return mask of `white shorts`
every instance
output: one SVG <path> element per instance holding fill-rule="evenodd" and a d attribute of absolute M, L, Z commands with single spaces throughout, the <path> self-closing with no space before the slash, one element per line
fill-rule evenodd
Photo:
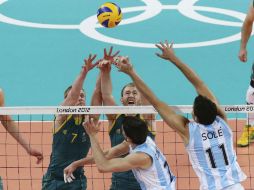
<path fill-rule="evenodd" d="M 250 85 L 246 93 L 246 103 L 249 104 L 254 104 L 254 88 L 251 86 Z"/>
<path fill-rule="evenodd" d="M 244 190 L 244 187 L 239 183 L 232 185 L 225 188 L 222 189 L 224 190 Z"/>

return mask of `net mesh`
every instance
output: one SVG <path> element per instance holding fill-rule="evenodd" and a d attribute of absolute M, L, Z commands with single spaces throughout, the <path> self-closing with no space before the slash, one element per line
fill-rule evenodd
<path fill-rule="evenodd" d="M 135 113 L 146 114 L 151 113 L 156 114 L 156 110 L 152 107 L 148 106 L 140 107 L 119 107 L 14 107 L 10 108 L 6 107 L 0 109 L 0 115 L 10 115 L 15 122 L 19 130 L 19 134 L 23 136 L 32 147 L 43 152 L 44 159 L 42 163 L 37 166 L 35 157 L 29 156 L 19 143 L 1 126 L 0 131 L 0 184 L 3 183 L 4 190 L 38 190 L 42 188 L 42 177 L 45 173 L 49 164 L 52 147 L 52 127 L 54 124 L 54 116 L 58 114 L 101 114 L 100 118 L 102 122 L 101 129 L 99 133 L 100 144 L 103 149 L 108 149 L 111 145 L 109 137 L 108 122 L 105 114 Z M 189 189 L 193 190 L 199 189 L 199 182 L 190 164 L 189 159 L 181 139 L 174 131 L 164 123 L 158 115 L 156 116 L 156 134 L 155 141 L 166 157 L 169 164 L 173 172 L 177 178 L 177 189 L 181 190 L 185 190 Z M 245 189 L 254 189 L 254 147 L 252 143 L 247 147 L 242 148 L 236 147 L 236 142 L 242 133 L 243 127 L 249 121 L 245 117 L 247 112 L 253 112 L 253 106 L 234 105 L 232 106 L 222 106 L 229 118 L 229 122 L 233 130 L 234 136 L 234 144 L 240 166 L 248 177 L 243 183 Z M 109 189 L 111 182 L 111 173 L 104 174 L 99 173 L 95 165 L 85 165 L 85 174 L 87 178 L 87 190 Z M 175 106 L 174 109 L 180 113 L 191 119 L 191 106 Z"/>

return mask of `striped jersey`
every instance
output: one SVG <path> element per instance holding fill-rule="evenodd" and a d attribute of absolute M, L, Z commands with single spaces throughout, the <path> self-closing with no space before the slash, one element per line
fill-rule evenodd
<path fill-rule="evenodd" d="M 169 167 L 165 157 L 156 145 L 152 139 L 148 136 L 145 143 L 142 144 L 137 146 L 133 149 L 130 146 L 130 153 L 142 152 L 148 154 L 152 159 L 152 164 L 150 168 L 146 169 L 132 169 L 133 173 L 140 185 L 142 190 L 175 190 L 175 183 L 176 179 Z"/>
<path fill-rule="evenodd" d="M 220 190 L 231 185 L 238 183 L 246 179 L 245 175 L 242 171 L 237 161 L 236 154 L 233 147 L 233 142 L 232 131 L 226 122 L 221 118 L 217 116 L 214 122 L 210 125 L 204 125 L 194 122 L 189 122 L 189 143 L 186 147 L 187 153 L 188 151 L 190 161 L 195 172 L 199 178 L 200 184 L 200 190 Z"/>
<path fill-rule="evenodd" d="M 109 131 L 111 146 L 112 147 L 116 146 L 120 144 L 124 141 L 124 136 L 122 132 L 123 119 L 125 118 L 125 114 L 121 114 L 119 115 L 118 115 L 112 126 L 111 130 Z M 139 185 L 135 178 L 132 171 L 130 169 L 129 171 L 121 172 L 113 172 L 112 175 L 112 180 L 113 180 L 117 181 L 122 180 L 126 181 L 126 187 L 128 187 L 130 185 L 138 187 L 135 189 L 140 189 Z M 155 134 L 153 133 L 152 128 L 148 126 L 148 130 L 149 130 L 148 136 L 149 136 L 153 139 L 155 138 Z M 136 117 L 142 119 L 141 115 L 137 113 Z M 122 155 L 122 157 L 125 157 L 127 155 Z"/>

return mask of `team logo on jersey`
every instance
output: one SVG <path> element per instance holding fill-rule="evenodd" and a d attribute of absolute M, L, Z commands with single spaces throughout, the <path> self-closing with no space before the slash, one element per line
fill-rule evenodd
<path fill-rule="evenodd" d="M 63 130 L 63 134 L 66 135 L 67 134 L 67 130 Z"/>
<path fill-rule="evenodd" d="M 116 132 L 116 134 L 122 134 L 121 129 L 117 129 Z"/>

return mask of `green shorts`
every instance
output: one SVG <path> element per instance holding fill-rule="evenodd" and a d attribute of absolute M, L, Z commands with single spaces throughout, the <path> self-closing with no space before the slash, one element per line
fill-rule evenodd
<path fill-rule="evenodd" d="M 57 178 L 50 176 L 51 175 L 47 173 L 43 176 L 42 183 L 42 190 L 86 190 L 87 186 L 87 180 L 85 176 L 84 175 L 80 175 L 80 177 L 76 177 L 76 179 L 72 181 L 74 182 L 69 183 L 65 183 L 63 178 Z"/>
<path fill-rule="evenodd" d="M 112 181 L 111 185 L 110 190 L 141 190 L 141 188 L 139 184 L 135 178 L 131 178 L 127 179 L 129 178 L 124 179 L 122 178 L 118 178 L 114 176 L 112 177 Z"/>

